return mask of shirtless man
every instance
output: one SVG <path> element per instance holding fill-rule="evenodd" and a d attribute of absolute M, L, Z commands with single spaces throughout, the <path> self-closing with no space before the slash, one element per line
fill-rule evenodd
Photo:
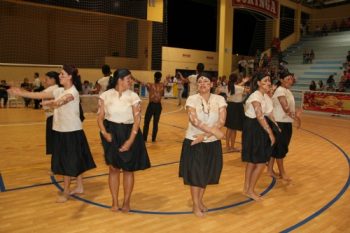
<path fill-rule="evenodd" d="M 152 138 L 152 142 L 155 142 L 158 130 L 158 124 L 159 122 L 162 109 L 161 101 L 162 97 L 164 94 L 164 87 L 167 85 L 168 81 L 166 79 L 164 83 L 160 83 L 162 75 L 161 72 L 156 72 L 154 75 L 154 83 L 147 83 L 145 84 L 147 89 L 149 93 L 149 103 L 146 110 L 144 122 L 143 133 L 144 141 L 147 141 L 149 126 L 152 117 L 153 115 L 153 125 Z"/>

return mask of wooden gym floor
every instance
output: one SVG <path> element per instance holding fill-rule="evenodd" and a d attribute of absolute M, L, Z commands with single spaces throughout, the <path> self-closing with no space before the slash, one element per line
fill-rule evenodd
<path fill-rule="evenodd" d="M 191 214 L 191 201 L 188 187 L 183 185 L 182 180 L 178 178 L 178 164 L 182 142 L 188 122 L 184 110 L 176 105 L 176 100 L 164 100 L 157 143 L 146 143 L 153 168 L 135 173 L 136 181 L 132 199 L 132 212 L 127 214 L 110 212 L 109 208 L 111 201 L 107 180 L 108 169 L 104 162 L 95 115 L 88 114 L 83 126 L 98 168 L 84 174 L 85 193 L 62 204 L 55 203 L 56 195 L 62 185 L 60 176 L 50 177 L 50 157 L 45 155 L 45 134 L 44 113 L 40 110 L 20 108 L 0 109 L 0 173 L 0 232 L 100 232 L 269 232 L 350 232 L 350 194 L 347 189 L 349 185 L 350 125 L 349 119 L 303 114 L 302 128 L 294 131 L 289 153 L 286 160 L 287 171 L 294 180 L 290 184 L 279 180 L 273 180 L 264 173 L 258 183 L 257 189 L 264 194 L 264 202 L 253 202 L 241 194 L 245 166 L 241 161 L 239 153 L 224 153 L 224 167 L 219 185 L 207 187 L 205 202 L 211 210 L 205 218 L 198 218 Z M 143 101 L 143 113 L 148 102 Z M 122 188 L 120 194 L 120 204 L 122 200 Z M 240 133 L 237 138 L 240 143 Z"/>

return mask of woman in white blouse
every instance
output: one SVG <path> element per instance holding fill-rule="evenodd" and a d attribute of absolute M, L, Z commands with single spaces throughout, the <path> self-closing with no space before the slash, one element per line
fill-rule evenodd
<path fill-rule="evenodd" d="M 278 125 L 281 130 L 281 135 L 277 139 L 271 157 L 268 168 L 268 172 L 270 176 L 277 178 L 281 177 L 283 179 L 287 181 L 291 180 L 289 176 L 286 173 L 283 162 L 285 157 L 288 152 L 288 147 L 291 139 L 292 133 L 292 123 L 295 121 L 298 129 L 300 126 L 301 121 L 300 118 L 300 111 L 296 112 L 295 108 L 295 104 L 294 97 L 290 89 L 294 82 L 294 78 L 291 73 L 287 71 L 280 74 L 280 80 L 277 84 L 277 88 L 274 93 L 272 98 L 273 102 L 273 111 L 275 119 Z M 276 160 L 279 171 L 279 175 L 276 174 L 273 169 L 275 158 Z"/>
<path fill-rule="evenodd" d="M 222 149 L 220 140 L 224 135 L 221 129 L 225 123 L 226 111 L 226 103 L 223 97 L 209 92 L 213 85 L 209 75 L 203 73 L 197 78 L 198 93 L 190 96 L 186 102 L 186 108 L 188 112 L 189 122 L 185 138 L 183 143 L 179 168 L 179 176 L 182 177 L 185 185 L 190 185 L 191 196 L 193 203 L 193 213 L 197 216 L 204 216 L 204 212 L 208 210 L 203 201 L 204 193 L 207 185 L 212 184 L 218 184 L 220 178 L 222 167 Z"/>
<path fill-rule="evenodd" d="M 130 209 L 130 199 L 134 184 L 134 171 L 146 169 L 150 167 L 150 162 L 143 138 L 139 128 L 141 119 L 141 101 L 138 95 L 134 92 L 130 90 L 131 80 L 131 74 L 129 70 L 125 69 L 117 69 L 114 73 L 110 80 L 106 91 L 101 94 L 99 102 L 98 125 L 100 129 L 100 134 L 104 151 L 106 164 L 109 165 L 109 185 L 112 198 L 112 205 L 111 210 L 116 212 L 119 211 L 118 198 L 121 171 L 123 171 L 124 201 L 121 210 L 127 213 Z"/>
<path fill-rule="evenodd" d="M 238 82 L 238 76 L 233 73 L 229 76 L 228 88 L 227 93 L 227 115 L 225 125 L 226 129 L 227 127 L 226 134 L 226 147 L 228 152 L 237 152 L 241 151 L 237 148 L 235 148 L 236 132 L 238 131 L 242 131 L 243 127 L 244 117 L 245 119 L 243 101 L 244 94 L 246 94 L 246 90 L 244 85 L 250 78 L 244 78 L 242 82 Z"/>
<path fill-rule="evenodd" d="M 60 83 L 63 87 L 57 88 L 51 92 L 30 92 L 16 88 L 9 89 L 13 94 L 28 98 L 41 99 L 55 99 L 41 102 L 43 106 L 47 106 L 54 109 L 53 116 L 53 147 L 51 165 L 51 169 L 54 174 L 64 175 L 64 192 L 57 198 L 57 202 L 62 203 L 67 201 L 72 194 L 79 194 L 84 193 L 82 173 L 88 170 L 96 167 L 85 135 L 82 126 L 79 107 L 80 100 L 78 90 L 81 90 L 81 83 L 77 68 L 72 65 L 64 65 L 59 75 Z M 77 186 L 74 190 L 70 190 L 71 177 L 77 177 Z"/>
<path fill-rule="evenodd" d="M 245 179 L 243 193 L 254 200 L 260 200 L 261 196 L 255 192 L 255 186 L 267 162 L 269 161 L 272 149 L 272 146 L 275 142 L 275 137 L 269 123 L 270 119 L 273 120 L 272 114 L 273 110 L 272 102 L 270 98 L 267 94 L 271 87 L 271 82 L 269 74 L 258 73 L 254 75 L 252 85 L 252 93 L 246 101 L 245 106 L 245 114 L 246 118 L 244 122 L 242 137 L 242 161 L 246 162 Z"/>
<path fill-rule="evenodd" d="M 48 155 L 52 154 L 53 150 L 53 139 L 54 133 L 52 128 L 53 124 L 53 109 L 47 106 L 43 106 L 44 112 L 45 110 L 46 120 L 46 154 Z M 46 87 L 43 91 L 43 92 L 48 93 L 52 93 L 55 89 L 59 88 L 59 73 L 55 71 L 51 71 L 46 73 L 45 82 L 45 87 Z"/>

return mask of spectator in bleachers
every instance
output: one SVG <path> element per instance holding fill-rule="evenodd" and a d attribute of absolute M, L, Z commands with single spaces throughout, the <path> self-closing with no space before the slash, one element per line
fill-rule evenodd
<path fill-rule="evenodd" d="M 318 24 L 315 28 L 314 35 L 315 36 L 321 36 L 322 35 L 321 28 Z"/>
<path fill-rule="evenodd" d="M 318 86 L 317 90 L 319 91 L 323 91 L 325 87 L 322 80 L 319 80 L 318 82 Z"/>
<path fill-rule="evenodd" d="M 337 32 L 338 30 L 338 26 L 336 20 L 333 20 L 331 28 L 332 33 L 333 32 Z"/>
<path fill-rule="evenodd" d="M 315 82 L 316 81 L 312 80 L 309 86 L 309 90 L 314 91 L 316 91 L 317 87 Z"/>
<path fill-rule="evenodd" d="M 11 88 L 9 87 L 11 86 L 7 85 L 6 80 L 1 80 L 0 87 L 0 108 L 2 107 L 6 108 L 7 106 L 8 96 L 7 89 Z M 3 105 L 2 102 L 2 98 L 3 100 Z"/>
<path fill-rule="evenodd" d="M 342 19 L 341 24 L 340 22 L 339 30 L 341 31 L 345 31 L 347 26 L 346 27 L 346 23 L 345 19 Z"/>
<path fill-rule="evenodd" d="M 313 49 L 312 48 L 309 54 L 309 62 L 312 63 L 313 63 L 313 61 L 315 58 L 315 54 Z"/>
<path fill-rule="evenodd" d="M 341 92 L 345 92 L 345 88 L 347 79 L 346 75 L 347 77 L 347 72 L 345 71 L 343 71 L 343 74 L 340 79 L 338 87 L 338 91 Z"/>
<path fill-rule="evenodd" d="M 334 75 L 330 75 L 326 82 L 327 83 L 327 87 L 326 90 L 329 91 L 335 91 L 336 85 L 334 78 Z"/>
<path fill-rule="evenodd" d="M 328 36 L 328 27 L 326 23 L 322 26 L 322 36 Z"/>
<path fill-rule="evenodd" d="M 308 50 L 306 49 L 304 49 L 303 56 L 303 64 L 304 64 L 308 63 L 309 55 Z"/>

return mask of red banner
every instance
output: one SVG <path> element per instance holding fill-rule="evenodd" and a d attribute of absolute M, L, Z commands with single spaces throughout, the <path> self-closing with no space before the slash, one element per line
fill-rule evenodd
<path fill-rule="evenodd" d="M 279 5 L 279 1 L 277 0 L 232 0 L 232 5 L 236 7 L 242 8 L 251 9 L 255 11 L 261 12 L 270 16 L 274 18 L 276 18 L 278 17 Z"/>
<path fill-rule="evenodd" d="M 350 95 L 348 94 L 335 93 L 315 92 L 305 92 L 304 94 L 303 107 L 304 110 L 316 111 L 332 113 L 339 114 L 350 115 Z"/>

